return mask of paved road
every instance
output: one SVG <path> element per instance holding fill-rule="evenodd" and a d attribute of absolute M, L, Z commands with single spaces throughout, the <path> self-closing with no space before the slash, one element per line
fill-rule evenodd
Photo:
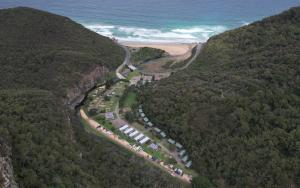
<path fill-rule="evenodd" d="M 125 53 L 125 58 L 123 62 L 116 70 L 116 76 L 120 79 L 127 79 L 119 72 L 126 66 L 124 65 L 129 65 L 130 63 L 130 61 L 131 55 L 129 50 L 128 47 L 122 45 L 118 43 L 117 44 L 124 49 Z"/>
<path fill-rule="evenodd" d="M 204 44 L 198 43 L 196 49 L 196 53 L 194 55 L 185 66 L 181 67 L 177 69 L 176 70 L 176 71 L 181 70 L 183 70 L 190 66 L 190 64 L 194 62 L 200 53 L 203 45 Z"/>

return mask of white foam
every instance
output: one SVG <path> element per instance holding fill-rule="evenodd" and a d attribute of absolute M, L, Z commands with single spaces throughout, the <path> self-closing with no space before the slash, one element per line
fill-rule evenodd
<path fill-rule="evenodd" d="M 186 43 L 201 42 L 206 42 L 212 35 L 218 34 L 227 30 L 226 26 L 218 26 L 220 25 L 213 26 L 209 26 L 203 25 L 191 27 L 187 28 L 188 27 L 182 28 L 177 28 L 169 30 L 165 29 L 152 29 L 137 27 L 119 26 L 115 25 L 97 24 L 90 25 L 84 25 L 89 29 L 98 33 L 102 35 L 110 37 L 114 37 L 122 41 L 146 42 L 182 42 Z"/>

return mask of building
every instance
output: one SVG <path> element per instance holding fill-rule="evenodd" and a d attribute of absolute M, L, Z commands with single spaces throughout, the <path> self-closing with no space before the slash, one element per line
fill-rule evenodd
<path fill-rule="evenodd" d="M 182 157 L 186 152 L 186 150 L 182 150 L 179 152 L 179 156 Z"/>
<path fill-rule="evenodd" d="M 166 133 L 165 132 L 161 132 L 160 135 L 162 138 L 166 138 Z"/>
<path fill-rule="evenodd" d="M 114 120 L 115 119 L 114 116 L 113 112 L 106 112 L 105 114 L 105 118 L 108 120 Z"/>
<path fill-rule="evenodd" d="M 183 162 L 187 162 L 188 158 L 188 155 L 186 155 L 181 159 Z"/>
<path fill-rule="evenodd" d="M 120 131 L 122 131 L 128 128 L 129 126 L 126 124 L 119 128 Z"/>
<path fill-rule="evenodd" d="M 180 150 L 184 147 L 179 143 L 177 141 L 176 146 L 176 147 L 179 151 Z"/>
<path fill-rule="evenodd" d="M 143 113 L 143 110 L 141 109 L 138 110 L 139 113 Z"/>
<path fill-rule="evenodd" d="M 185 166 L 188 168 L 190 168 L 192 164 L 192 161 L 191 160 L 187 162 Z"/>
<path fill-rule="evenodd" d="M 133 139 L 136 141 L 137 141 L 143 138 L 144 136 L 144 134 L 140 133 L 142 134 L 140 134 Z"/>
<path fill-rule="evenodd" d="M 149 146 L 151 149 L 156 150 L 158 149 L 158 145 L 153 143 L 152 142 Z"/>
<path fill-rule="evenodd" d="M 153 127 L 153 123 L 152 122 L 148 122 L 147 124 L 149 127 Z"/>
<path fill-rule="evenodd" d="M 142 113 L 139 115 L 143 118 L 146 116 L 144 115 L 146 114 Z"/>
<path fill-rule="evenodd" d="M 183 171 L 180 169 L 175 169 L 175 173 L 181 176 L 182 174 L 183 176 Z"/>
<path fill-rule="evenodd" d="M 150 142 L 150 138 L 148 137 L 146 137 L 139 141 L 140 144 L 144 144 L 148 142 L 149 140 Z"/>
<path fill-rule="evenodd" d="M 146 117 L 143 119 L 145 123 L 146 123 L 150 120 Z"/>
<path fill-rule="evenodd" d="M 172 139 L 168 139 L 168 142 L 171 144 L 175 144 L 175 141 Z"/>
<path fill-rule="evenodd" d="M 128 68 L 132 71 L 137 70 L 137 68 L 136 67 L 132 65 L 128 65 Z"/>
<path fill-rule="evenodd" d="M 154 130 L 156 133 L 160 133 L 162 131 L 158 128 L 154 128 Z"/>

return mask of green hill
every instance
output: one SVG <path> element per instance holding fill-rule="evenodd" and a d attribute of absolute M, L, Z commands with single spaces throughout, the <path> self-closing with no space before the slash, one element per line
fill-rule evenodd
<path fill-rule="evenodd" d="M 229 31 L 211 38 L 205 45 L 203 51 L 191 67 L 184 71 L 178 72 L 166 79 L 143 88 L 139 96 L 139 100 L 144 106 L 144 110 L 151 120 L 171 136 L 185 145 L 193 162 L 193 168 L 218 187 L 300 187 L 300 34 L 300 8 L 293 8 L 283 13 L 235 30 Z M 195 183 L 199 181 L 195 178 Z"/>
<path fill-rule="evenodd" d="M 165 173 L 125 150 L 101 137 L 96 137 L 85 132 L 82 126 L 74 114 L 74 110 L 70 109 L 74 98 L 79 97 L 99 81 L 104 81 L 107 75 L 112 71 L 123 61 L 124 55 L 123 50 L 109 39 L 98 35 L 88 30 L 67 18 L 49 13 L 28 8 L 15 8 L 11 9 L 0 10 L 0 146 L 0 188 L 8 180 L 14 179 L 20 187 L 97 187 L 179 187 L 183 185 Z M 13 167 L 14 175 L 10 172 L 11 166 Z"/>

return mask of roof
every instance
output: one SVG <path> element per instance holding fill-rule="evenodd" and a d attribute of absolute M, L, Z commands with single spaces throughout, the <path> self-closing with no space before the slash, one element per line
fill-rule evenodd
<path fill-rule="evenodd" d="M 179 153 L 180 156 L 183 156 L 186 152 L 186 150 L 181 150 Z"/>
<path fill-rule="evenodd" d="M 152 122 L 148 122 L 147 125 L 151 127 L 153 126 L 153 123 Z"/>
<path fill-rule="evenodd" d="M 137 110 L 141 113 L 144 111 L 141 109 Z"/>
<path fill-rule="evenodd" d="M 148 137 L 146 137 L 139 141 L 141 143 L 139 144 L 143 144 L 150 140 L 150 138 Z"/>
<path fill-rule="evenodd" d="M 106 112 L 105 115 L 106 119 L 114 119 L 114 115 L 113 112 Z"/>
<path fill-rule="evenodd" d="M 188 168 L 190 168 L 192 164 L 192 161 L 191 160 L 187 162 L 185 166 Z"/>
<path fill-rule="evenodd" d="M 171 144 L 175 144 L 175 141 L 172 139 L 168 139 L 168 142 Z"/>
<path fill-rule="evenodd" d="M 129 126 L 126 124 L 119 128 L 120 131 L 122 131 L 128 128 Z"/>
<path fill-rule="evenodd" d="M 166 133 L 165 132 L 161 132 L 160 134 L 164 139 L 166 137 Z"/>
<path fill-rule="evenodd" d="M 145 122 L 148 122 L 149 120 L 146 116 L 144 119 Z"/>
<path fill-rule="evenodd" d="M 135 130 L 135 131 L 129 134 L 129 137 L 133 137 L 139 133 L 139 131 Z"/>
<path fill-rule="evenodd" d="M 187 155 L 183 157 L 182 160 L 184 162 L 186 162 L 188 159 L 188 155 Z"/>
<path fill-rule="evenodd" d="M 137 68 L 136 67 L 132 65 L 128 65 L 128 68 L 132 70 L 136 70 Z"/>
<path fill-rule="evenodd" d="M 145 117 L 145 114 L 143 113 L 139 114 L 142 116 L 140 117 Z"/>
<path fill-rule="evenodd" d="M 179 143 L 176 143 L 176 147 L 179 149 L 182 149 L 183 146 Z"/>
<path fill-rule="evenodd" d="M 148 146 L 154 150 L 157 150 L 158 149 L 158 145 L 153 143 L 152 143 Z"/>
<path fill-rule="evenodd" d="M 158 128 L 154 128 L 154 130 L 158 133 L 160 133 L 162 131 Z"/>
<path fill-rule="evenodd" d="M 133 131 L 135 129 L 133 128 L 129 128 L 125 130 L 124 133 L 127 134 Z"/>
<path fill-rule="evenodd" d="M 144 134 L 140 133 L 142 134 L 140 134 L 133 139 L 137 141 L 140 140 L 143 136 L 144 138 Z"/>

